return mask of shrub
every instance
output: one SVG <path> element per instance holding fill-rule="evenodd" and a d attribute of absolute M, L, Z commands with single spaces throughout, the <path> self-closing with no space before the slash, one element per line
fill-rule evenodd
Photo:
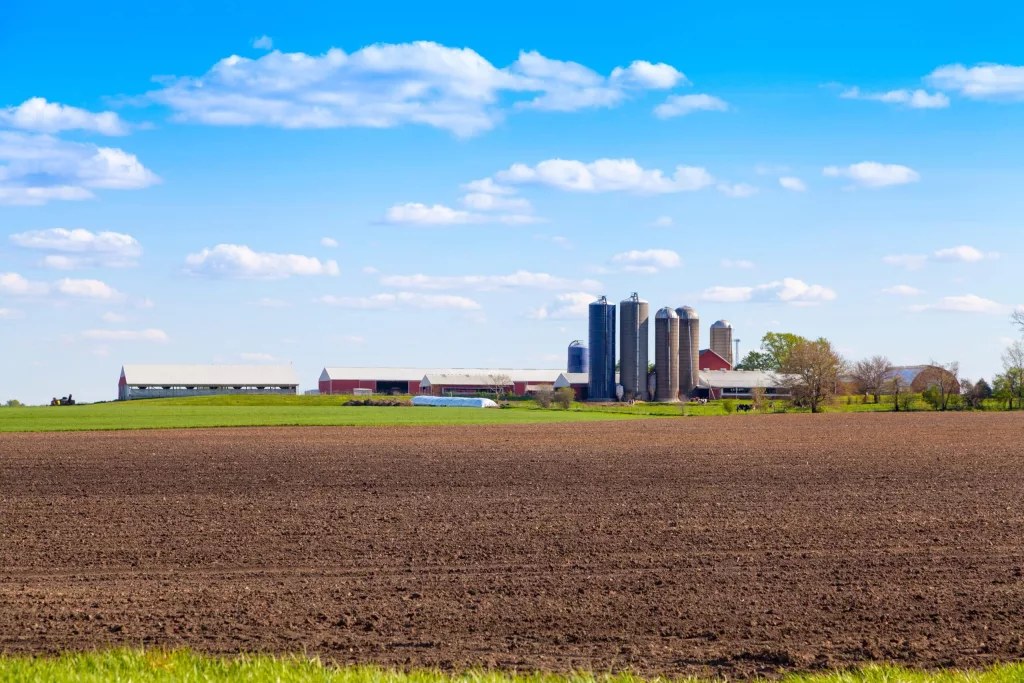
<path fill-rule="evenodd" d="M 534 398 L 540 407 L 546 409 L 550 407 L 555 395 L 554 389 L 549 386 L 540 386 L 533 393 Z"/>
<path fill-rule="evenodd" d="M 731 399 L 723 400 L 723 407 L 726 413 L 731 415 L 735 412 L 736 408 L 736 401 Z"/>
<path fill-rule="evenodd" d="M 5 402 L 6 407 L 22 407 L 23 405 L 19 400 L 15 399 L 11 399 Z"/>
<path fill-rule="evenodd" d="M 562 387 L 555 392 L 554 401 L 561 409 L 566 410 L 570 409 L 575 399 L 575 392 L 569 387 Z"/>

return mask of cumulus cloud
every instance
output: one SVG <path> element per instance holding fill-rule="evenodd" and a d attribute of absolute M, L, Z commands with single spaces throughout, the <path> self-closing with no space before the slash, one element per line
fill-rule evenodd
<path fill-rule="evenodd" d="M 0 131 L 0 204 L 40 205 L 52 200 L 79 200 L 93 198 L 93 189 L 110 189 L 125 190 L 146 188 L 160 181 L 159 177 L 143 166 L 135 156 L 117 148 L 101 147 L 93 144 L 65 141 L 47 134 L 30 134 L 13 131 Z"/>
<path fill-rule="evenodd" d="M 912 108 L 924 109 L 945 108 L 950 106 L 949 98 L 944 93 L 938 92 L 931 94 L 922 89 L 911 90 L 907 89 L 901 89 L 884 92 L 864 92 L 854 86 L 840 93 L 841 98 L 848 99 L 869 100 L 902 105 Z"/>
<path fill-rule="evenodd" d="M 397 275 L 381 277 L 380 282 L 383 286 L 404 289 L 445 290 L 458 289 L 494 290 L 499 289 L 563 289 L 600 287 L 600 283 L 590 280 L 576 281 L 548 274 L 520 270 L 508 275 L 431 276 L 420 274 L 405 276 Z"/>
<path fill-rule="evenodd" d="M 513 198 L 497 194 L 479 193 L 469 193 L 462 198 L 462 203 L 470 209 L 480 211 L 501 211 L 528 212 L 532 210 L 532 206 L 528 200 L 523 198 Z"/>
<path fill-rule="evenodd" d="M 755 267 L 754 262 L 747 260 L 737 260 L 723 259 L 721 262 L 722 267 L 728 268 L 751 269 Z"/>
<path fill-rule="evenodd" d="M 905 268 L 909 270 L 917 270 L 923 268 L 928 261 L 973 263 L 985 260 L 997 259 L 999 256 L 998 252 L 984 252 L 972 246 L 966 245 L 961 245 L 953 247 L 935 250 L 931 255 L 923 254 L 905 254 L 884 256 L 882 260 L 886 264 Z"/>
<path fill-rule="evenodd" d="M 656 273 L 662 269 L 675 268 L 682 265 L 682 260 L 676 251 L 664 249 L 649 249 L 647 250 L 633 250 L 616 254 L 611 259 L 612 263 L 620 264 L 625 272 Z"/>
<path fill-rule="evenodd" d="M 60 228 L 17 233 L 10 236 L 10 241 L 19 247 L 43 251 L 64 252 L 60 254 L 51 254 L 44 257 L 42 264 L 46 267 L 63 270 L 100 266 L 110 267 L 134 266 L 136 258 L 142 254 L 142 248 L 138 241 L 130 235 L 113 232 L 103 232 L 95 233 L 82 229 L 71 230 Z"/>
<path fill-rule="evenodd" d="M 727 196 L 735 198 L 746 198 L 756 194 L 760 191 L 757 187 L 744 183 L 731 184 L 727 183 L 721 183 L 716 187 L 719 191 Z"/>
<path fill-rule="evenodd" d="M 990 63 L 984 63 L 969 67 L 959 64 L 948 65 L 937 68 L 924 79 L 934 87 L 957 92 L 962 95 L 973 99 L 1010 100 L 1024 100 L 1024 66 L 1006 65 Z"/>
<path fill-rule="evenodd" d="M 578 63 L 550 59 L 536 52 L 521 52 L 516 62 L 499 69 L 470 48 L 452 48 L 429 41 L 399 44 L 373 44 L 350 54 L 335 47 L 320 56 L 273 51 L 255 60 L 233 55 L 219 61 L 204 76 L 167 79 L 163 88 L 149 93 L 149 99 L 173 108 L 177 119 L 216 125 L 260 125 L 287 128 L 327 128 L 351 126 L 385 128 L 411 123 L 432 126 L 466 137 L 492 128 L 508 111 L 503 102 L 514 99 L 516 108 L 557 111 L 616 106 L 638 90 L 667 89 L 686 82 L 685 76 L 669 65 L 636 61 L 606 77 Z"/>
<path fill-rule="evenodd" d="M 664 119 L 686 115 L 696 111 L 726 111 L 729 107 L 727 103 L 719 98 L 705 94 L 693 94 L 681 96 L 677 95 L 668 97 L 666 101 L 654 109 L 655 116 Z"/>
<path fill-rule="evenodd" d="M 827 177 L 837 177 L 844 176 L 849 178 L 858 186 L 873 189 L 916 182 L 921 178 L 918 172 L 906 166 L 893 164 L 884 164 L 876 162 L 866 161 L 844 167 L 832 166 L 826 167 L 822 173 Z"/>
<path fill-rule="evenodd" d="M 988 314 L 1003 314 L 1010 311 L 1010 307 L 973 294 L 968 294 L 963 296 L 954 296 L 944 297 L 935 304 L 919 305 L 913 306 L 909 309 L 916 312 L 935 311 L 983 313 Z"/>
<path fill-rule="evenodd" d="M 478 224 L 496 222 L 512 225 L 541 222 L 539 218 L 527 214 L 505 213 L 481 213 L 455 209 L 440 204 L 428 205 L 421 203 L 407 203 L 391 207 L 386 213 L 382 222 L 397 225 L 444 226 L 451 225 Z M 480 193 L 466 196 L 472 198 L 469 203 L 496 208 L 506 202 L 499 201 L 489 202 L 484 198 L 491 197 L 497 200 L 505 198 Z M 507 206 L 528 207 L 528 202 L 509 199 Z"/>
<path fill-rule="evenodd" d="M 881 293 L 903 296 L 916 296 L 922 294 L 923 290 L 907 285 L 897 285 L 883 289 Z"/>
<path fill-rule="evenodd" d="M 163 330 L 157 329 L 145 329 L 141 330 L 87 330 L 82 332 L 80 336 L 89 340 L 105 342 L 144 342 L 165 343 L 169 341 L 169 337 Z"/>
<path fill-rule="evenodd" d="M 469 192 L 502 195 L 509 195 L 517 193 L 515 188 L 500 185 L 494 182 L 493 178 L 485 178 L 478 180 L 472 181 L 462 186 L 463 189 Z"/>
<path fill-rule="evenodd" d="M 579 319 L 587 317 L 589 304 L 595 301 L 598 297 L 585 292 L 573 292 L 557 295 L 554 301 L 549 304 L 543 305 L 528 312 L 527 317 L 540 320 L 547 319 Z"/>
<path fill-rule="evenodd" d="M 40 133 L 57 133 L 68 130 L 82 130 L 110 136 L 126 135 L 129 131 L 129 127 L 116 113 L 111 111 L 96 113 L 74 107 L 48 101 L 44 98 L 36 97 L 27 100 L 18 106 L 0 109 L 0 126 Z"/>
<path fill-rule="evenodd" d="M 795 278 L 784 278 L 783 280 L 754 286 L 717 286 L 705 289 L 701 295 L 702 299 L 708 301 L 733 303 L 742 302 L 766 302 L 777 301 L 796 306 L 810 306 L 837 299 L 834 290 L 818 285 L 809 285 Z"/>
<path fill-rule="evenodd" d="M 229 278 L 282 279 L 293 276 L 338 275 L 339 271 L 337 263 L 332 260 L 321 262 L 318 258 L 292 254 L 263 253 L 254 251 L 246 245 L 220 244 L 211 249 L 206 249 L 186 257 L 185 267 L 188 272 L 198 275 Z"/>
<path fill-rule="evenodd" d="M 110 301 L 120 300 L 124 298 L 122 294 L 102 281 L 91 279 L 78 279 L 64 278 L 54 283 L 54 289 L 58 292 L 67 296 L 77 298 Z"/>
<path fill-rule="evenodd" d="M 508 169 L 497 173 L 495 177 L 499 182 L 513 185 L 522 184 L 543 185 L 566 191 L 583 192 L 605 192 L 624 191 L 639 194 L 664 194 L 699 190 L 715 182 L 706 169 L 699 167 L 677 166 L 673 175 L 668 176 L 660 169 L 643 169 L 634 159 L 609 159 L 605 158 L 589 163 L 573 160 L 553 159 L 542 161 L 534 166 L 515 164 Z"/>
<path fill-rule="evenodd" d="M 49 291 L 49 286 L 45 283 L 33 282 L 29 280 L 17 273 L 10 272 L 8 273 L 0 273 L 0 293 L 15 296 L 37 296 L 46 295 Z"/>
<path fill-rule="evenodd" d="M 788 176 L 789 177 L 781 177 L 778 179 L 781 187 L 788 190 L 799 192 L 803 192 L 807 190 L 805 183 L 800 178 Z"/>
<path fill-rule="evenodd" d="M 444 309 L 477 310 L 481 309 L 480 304 L 473 300 L 462 296 L 425 294 L 410 292 L 399 292 L 395 294 L 386 293 L 373 295 L 368 297 L 338 297 L 330 295 L 320 297 L 317 301 L 326 305 L 334 307 L 352 309 L 390 309 L 398 307 L 409 307 L 423 309 Z"/>
<path fill-rule="evenodd" d="M 253 39 L 252 43 L 252 47 L 257 49 L 270 50 L 273 48 L 273 42 L 272 38 L 266 35 L 264 35 L 257 38 Z"/>

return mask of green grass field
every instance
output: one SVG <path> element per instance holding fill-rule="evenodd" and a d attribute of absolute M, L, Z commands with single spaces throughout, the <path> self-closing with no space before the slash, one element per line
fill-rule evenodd
<path fill-rule="evenodd" d="M 169 399 L 59 407 L 0 408 L 0 432 L 27 432 L 246 426 L 338 426 L 484 424 L 521 424 L 590 421 L 643 418 L 642 414 L 624 414 L 599 411 L 410 407 L 344 406 L 340 401 L 326 402 L 300 399 L 328 399 L 339 397 L 216 397 L 192 399 Z M 299 399 L 294 401 L 283 401 L 279 399 Z"/>
<path fill-rule="evenodd" d="M 644 683 L 655 680 L 667 683 L 666 679 L 646 679 L 628 674 L 522 674 L 476 671 L 454 674 L 430 670 L 406 672 L 369 666 L 334 667 L 313 659 L 298 657 L 245 656 L 229 658 L 200 656 L 187 651 L 131 650 L 117 650 L 103 653 L 66 654 L 56 657 L 34 657 L 0 656 L 0 682 L 106 683 L 111 681 L 138 683 L 293 683 L 304 682 L 343 683 Z M 791 675 L 781 678 L 786 683 L 1017 683 L 1024 680 L 1024 664 L 1010 664 L 979 671 L 962 672 L 958 671 L 922 672 L 888 666 L 873 665 L 849 671 L 806 675 Z M 713 680 L 689 678 L 678 681 Z"/>

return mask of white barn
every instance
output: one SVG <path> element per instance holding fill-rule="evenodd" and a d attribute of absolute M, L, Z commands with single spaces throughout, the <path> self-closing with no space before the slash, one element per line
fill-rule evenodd
<path fill-rule="evenodd" d="M 122 367 L 118 388 L 118 400 L 124 400 L 231 394 L 296 394 L 299 383 L 295 372 L 291 365 L 126 365 Z"/>

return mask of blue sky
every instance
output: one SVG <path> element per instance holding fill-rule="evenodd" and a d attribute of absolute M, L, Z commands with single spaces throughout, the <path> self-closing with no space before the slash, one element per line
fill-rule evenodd
<path fill-rule="evenodd" d="M 617 302 L 636 290 L 654 306 L 692 304 L 701 314 L 704 346 L 711 321 L 728 318 L 748 351 L 768 329 L 830 338 L 851 359 L 882 352 L 898 363 L 960 360 L 965 376 L 992 378 L 1012 330 L 1008 312 L 1024 303 L 1020 282 L 1024 204 L 1024 59 L 1016 33 L 1024 12 L 1007 5 L 867 2 L 846 6 L 682 3 L 637 12 L 610 5 L 482 7 L 477 4 L 286 7 L 269 3 L 176 3 L 174 7 L 124 9 L 123 4 L 13 1 L 0 24 L 0 397 L 39 402 L 71 391 L 84 400 L 112 399 L 122 363 L 293 362 L 306 389 L 324 365 L 563 366 L 567 343 L 587 335 L 582 313 L 589 298 L 604 293 Z"/>

